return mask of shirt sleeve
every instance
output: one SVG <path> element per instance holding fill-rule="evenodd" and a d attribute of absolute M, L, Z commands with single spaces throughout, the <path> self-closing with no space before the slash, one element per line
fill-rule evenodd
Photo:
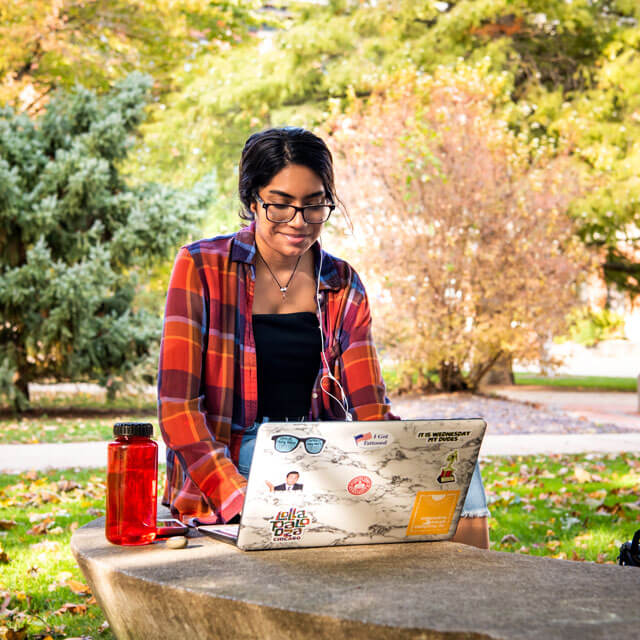
<path fill-rule="evenodd" d="M 158 389 L 159 423 L 165 444 L 175 452 L 188 476 L 225 523 L 242 510 L 247 482 L 230 459 L 228 447 L 214 438 L 207 427 L 204 406 L 204 395 L 202 382 L 203 356 L 208 329 L 206 301 L 204 287 L 193 258 L 188 249 L 183 247 L 178 253 L 171 276 L 166 303 L 159 364 Z"/>
<path fill-rule="evenodd" d="M 348 400 L 349 408 L 354 420 L 399 420 L 400 418 L 391 412 L 391 405 L 387 396 L 377 352 L 372 337 L 370 310 L 367 295 L 358 276 L 353 272 L 354 283 L 350 295 L 352 299 L 347 306 L 340 334 L 340 347 L 342 352 L 339 367 L 341 382 Z M 363 295 L 353 296 L 354 288 L 361 289 Z"/>

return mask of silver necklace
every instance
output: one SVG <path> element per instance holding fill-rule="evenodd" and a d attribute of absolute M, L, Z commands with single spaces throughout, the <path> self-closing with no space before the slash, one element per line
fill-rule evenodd
<path fill-rule="evenodd" d="M 282 286 L 274 273 L 271 269 L 269 265 L 259 252 L 257 253 L 267 268 L 282 294 L 282 299 L 285 300 L 287 291 L 295 274 L 302 255 L 299 256 L 289 279 L 285 286 Z"/>

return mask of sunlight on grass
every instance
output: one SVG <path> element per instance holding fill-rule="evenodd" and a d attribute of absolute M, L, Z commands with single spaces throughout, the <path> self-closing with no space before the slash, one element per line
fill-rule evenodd
<path fill-rule="evenodd" d="M 640 454 L 606 454 L 490 457 L 480 461 L 490 509 L 491 549 L 579 561 L 614 564 L 620 547 L 640 526 L 640 503 L 638 492 L 640 481 Z M 76 528 L 104 514 L 105 468 L 86 470 L 72 470 L 0 476 L 0 562 L 4 562 L 0 579 L 0 602 L 8 602 L 0 619 L 0 627 L 28 630 L 28 637 L 43 640 L 48 634 L 52 639 L 90 636 L 96 640 L 114 637 L 104 625 L 104 617 L 89 591 L 69 549 L 70 536 Z M 163 478 L 165 468 L 162 464 L 158 477 Z"/>

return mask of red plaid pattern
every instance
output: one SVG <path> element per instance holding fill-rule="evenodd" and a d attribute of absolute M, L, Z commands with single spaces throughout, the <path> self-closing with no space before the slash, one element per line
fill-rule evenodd
<path fill-rule="evenodd" d="M 167 296 L 159 365 L 158 398 L 160 428 L 167 447 L 167 479 L 163 500 L 176 516 L 184 518 L 195 516 L 227 521 L 242 510 L 246 481 L 236 468 L 240 444 L 245 429 L 254 424 L 257 416 L 257 366 L 251 314 L 254 293 L 256 249 L 253 223 L 237 233 L 197 242 L 181 248 L 175 261 Z M 391 413 L 371 332 L 371 320 L 366 292 L 356 272 L 345 262 L 323 251 L 319 299 L 325 336 L 324 352 L 332 373 L 344 388 L 353 420 L 398 419 Z M 323 360 L 312 393 L 309 420 L 342 420 L 344 414 L 337 402 L 321 391 L 321 385 L 334 396 L 341 397 L 337 386 L 324 376 L 327 371 Z M 321 250 L 317 242 L 313 247 L 318 265 Z"/>

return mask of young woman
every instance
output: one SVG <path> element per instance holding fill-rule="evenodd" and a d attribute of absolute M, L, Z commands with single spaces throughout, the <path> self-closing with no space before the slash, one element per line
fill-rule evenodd
<path fill-rule="evenodd" d="M 371 334 L 371 320 L 366 292 L 356 272 L 345 262 L 321 250 L 319 239 L 322 228 L 336 206 L 332 156 L 322 140 L 307 130 L 288 127 L 255 133 L 246 142 L 240 162 L 239 189 L 243 219 L 251 223 L 237 233 L 199 241 L 181 248 L 175 261 L 167 297 L 160 360 L 158 388 L 160 427 L 167 446 L 167 479 L 164 500 L 175 516 L 207 518 L 224 522 L 235 520 L 241 511 L 257 430 L 267 420 L 343 420 L 347 410 L 355 420 L 398 419 L 391 412 Z M 458 539 L 481 546 L 486 525 L 486 503 L 472 505 L 472 525 L 458 526 Z M 485 498 L 478 472 L 479 496 Z"/>

